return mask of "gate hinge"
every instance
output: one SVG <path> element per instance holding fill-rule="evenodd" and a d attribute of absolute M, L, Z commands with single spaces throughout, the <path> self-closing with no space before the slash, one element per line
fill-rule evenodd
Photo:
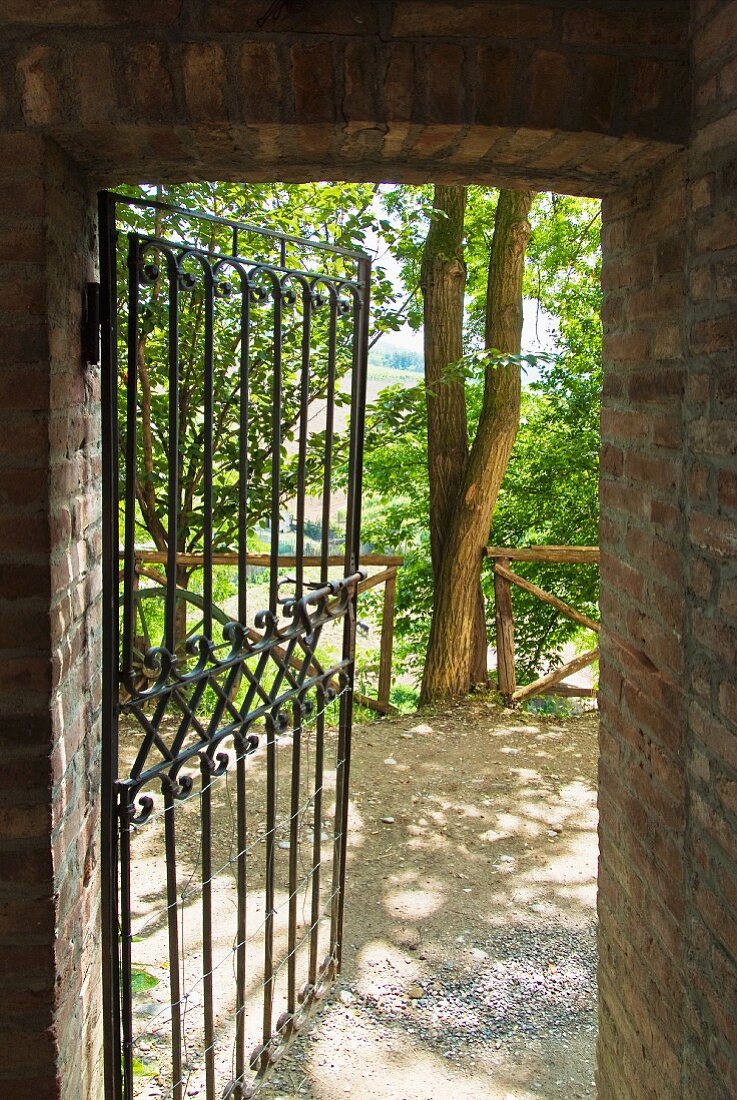
<path fill-rule="evenodd" d="M 100 284 L 96 282 L 87 282 L 83 297 L 82 348 L 84 359 L 89 365 L 98 365 L 100 361 Z"/>

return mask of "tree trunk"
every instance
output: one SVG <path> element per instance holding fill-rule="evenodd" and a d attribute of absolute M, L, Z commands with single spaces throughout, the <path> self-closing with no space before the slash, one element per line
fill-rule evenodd
<path fill-rule="evenodd" d="M 448 366 L 460 360 L 463 353 L 463 328 L 466 270 L 463 254 L 464 219 L 467 193 L 465 187 L 436 185 L 434 189 L 434 214 L 431 220 L 422 258 L 421 287 L 423 295 L 424 339 L 424 365 L 426 389 L 431 556 L 434 578 L 439 574 L 444 542 L 468 456 L 466 400 L 463 379 L 445 376 Z"/>
<path fill-rule="evenodd" d="M 422 703 L 465 695 L 477 680 L 478 672 L 475 666 L 478 638 L 477 604 L 484 547 L 487 541 L 496 500 L 514 442 L 519 420 L 521 387 L 519 366 L 489 366 L 486 370 L 482 408 L 476 434 L 465 468 L 459 496 L 447 529 L 441 565 L 435 584 L 435 604 L 421 693 Z M 521 348 L 522 312 L 522 280 L 525 252 L 530 230 L 527 218 L 534 193 L 502 190 L 499 195 L 490 257 L 487 299 L 486 347 L 517 355 Z"/>

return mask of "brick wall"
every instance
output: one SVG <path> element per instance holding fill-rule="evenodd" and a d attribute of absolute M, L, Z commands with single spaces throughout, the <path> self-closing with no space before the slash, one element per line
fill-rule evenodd
<path fill-rule="evenodd" d="M 67 0 L 63 3 L 6 0 L 0 90 L 3 124 L 47 132 L 74 157 L 108 181 L 143 178 L 155 162 L 159 178 L 258 178 L 302 179 L 318 177 L 367 179 L 390 172 L 395 179 L 484 180 L 589 194 L 633 176 L 662 157 L 662 145 L 683 143 L 687 136 L 687 5 L 681 0 L 602 0 L 569 4 L 560 0 L 466 0 L 456 3 L 421 0 L 363 3 L 358 0 L 292 0 L 284 15 L 258 26 L 269 3 L 215 0 L 194 3 L 177 0 Z"/>
<path fill-rule="evenodd" d="M 602 1100 L 680 1095 L 684 1009 L 684 932 L 686 793 L 684 772 L 685 736 L 684 654 L 686 570 L 684 559 L 685 523 L 682 511 L 685 477 L 682 456 L 682 409 L 686 352 L 683 310 L 687 238 L 683 156 L 679 154 L 659 171 L 604 202 L 604 374 L 601 485 L 602 612 L 599 901 L 600 969 L 599 1094 Z"/>
<path fill-rule="evenodd" d="M 690 794 L 687 842 L 689 865 L 687 929 L 689 937 L 688 980 L 691 996 L 691 1025 L 684 1071 L 686 1096 L 734 1097 L 737 1093 L 737 370 L 737 87 L 737 4 L 698 1 L 693 4 L 694 115 L 695 129 L 690 155 L 689 366 L 685 395 L 687 552 L 688 556 L 688 639 L 685 673 L 689 694 L 687 772 Z"/>
<path fill-rule="evenodd" d="M 603 420 L 602 610 L 606 624 L 602 662 L 599 1088 L 602 1099 L 676 1095 L 688 1100 L 728 1100 L 737 1094 L 737 787 L 737 389 L 735 363 L 737 336 L 737 4 L 698 0 L 693 5 L 693 142 L 685 157 L 605 203 L 606 373 Z"/>
<path fill-rule="evenodd" d="M 0 836 L 0 984 L 6 1010 L 0 1054 L 0 1095 L 10 1096 L 18 1084 L 8 1084 L 8 1073 L 17 1069 L 17 1076 L 39 1075 L 39 1095 L 44 1096 L 44 1080 L 53 1082 L 52 998 L 55 983 L 53 869 L 50 845 L 51 733 L 49 717 L 50 661 L 49 611 L 50 593 L 47 469 L 48 465 L 48 337 L 45 319 L 43 141 L 37 138 L 4 136 L 0 143 L 2 211 L 0 255 L 0 353 L 2 396 L 0 411 L 0 625 L 0 744 L 2 748 Z"/>
<path fill-rule="evenodd" d="M 737 920 L 737 688 L 736 446 L 737 230 L 737 2 L 692 0 L 693 116 L 688 115 L 686 4 L 678 0 L 539 0 L 353 4 L 296 0 L 279 23 L 256 26 L 262 7 L 238 1 L 4 0 L 0 19 L 0 283 L 0 893 L 0 1096 L 91 1098 L 99 1087 L 98 874 L 99 465 L 96 374 L 79 361 L 81 289 L 93 270 L 92 185 L 129 178 L 460 179 L 605 194 L 605 377 L 602 470 L 602 662 L 599 1090 L 602 1100 L 720 1100 L 737 1095 Z"/>
<path fill-rule="evenodd" d="M 80 323 L 83 283 L 92 276 L 93 234 L 86 189 L 63 153 L 42 138 L 0 136 L 0 388 L 0 746 L 3 754 L 0 770 L 0 976 L 3 1026 L 0 1041 L 0 1098 L 20 1096 L 86 1098 L 94 1095 L 99 1075 L 99 1008 L 97 827 L 99 668 L 99 475 L 96 378 L 80 360 Z M 59 1085 L 58 1058 L 77 1068 Z"/>
<path fill-rule="evenodd" d="M 95 278 L 96 223 L 92 192 L 63 152 L 53 149 L 47 153 L 46 174 L 53 182 L 46 195 L 47 310 L 51 337 L 49 351 L 49 503 L 51 596 L 51 718 L 53 742 L 52 841 L 56 910 L 56 969 L 65 979 L 57 988 L 55 1031 L 61 1062 L 76 1066 L 62 1090 L 63 1100 L 92 1100 L 100 1085 L 99 806 L 101 611 L 101 483 L 99 371 L 83 362 L 81 351 L 81 318 L 84 283 Z"/>

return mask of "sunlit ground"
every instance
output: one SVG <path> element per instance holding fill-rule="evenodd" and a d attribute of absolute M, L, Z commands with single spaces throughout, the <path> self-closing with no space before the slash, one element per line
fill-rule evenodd
<path fill-rule="evenodd" d="M 352 1094 L 396 1100 L 438 1100 L 442 1097 L 569 1100 L 594 1097 L 596 834 L 596 716 L 559 721 L 509 714 L 478 700 L 436 715 L 370 724 L 356 730 L 353 771 L 352 859 L 349 874 L 345 964 L 336 999 L 288 1054 L 263 1096 L 325 1100 Z"/>

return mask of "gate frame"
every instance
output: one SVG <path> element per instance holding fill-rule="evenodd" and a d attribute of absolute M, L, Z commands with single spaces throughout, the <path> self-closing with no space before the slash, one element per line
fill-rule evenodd
<path fill-rule="evenodd" d="M 102 628 L 103 638 L 101 731 L 101 953 L 103 1020 L 104 1093 L 106 1100 L 122 1100 L 125 1086 L 122 1065 L 121 972 L 118 938 L 113 929 L 119 926 L 119 827 L 115 793 L 119 760 L 118 715 L 119 669 L 119 510 L 118 475 L 119 468 L 118 409 L 117 220 L 117 203 L 186 214 L 203 221 L 214 221 L 281 241 L 283 265 L 285 242 L 289 241 L 332 254 L 347 256 L 355 261 L 359 308 L 353 343 L 348 488 L 345 526 L 344 578 L 354 577 L 359 573 L 361 508 L 372 261 L 368 254 L 257 227 L 212 215 L 208 212 L 174 206 L 152 199 L 135 199 L 109 191 L 100 191 L 97 197 L 100 279 L 100 349 L 102 426 Z M 338 759 L 344 762 L 337 780 L 335 829 L 342 837 L 337 874 L 338 884 L 336 933 L 336 975 L 340 970 L 342 960 L 352 725 L 355 667 L 355 607 L 359 586 L 354 583 L 344 619 L 343 660 L 350 649 L 349 688 L 340 695 Z"/>

